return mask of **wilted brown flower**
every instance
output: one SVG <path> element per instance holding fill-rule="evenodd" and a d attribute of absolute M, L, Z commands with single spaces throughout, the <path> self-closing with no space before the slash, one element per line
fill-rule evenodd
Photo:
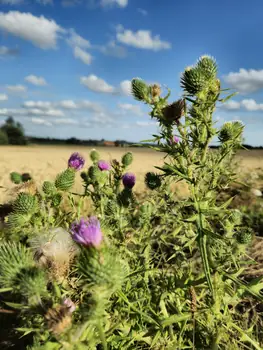
<path fill-rule="evenodd" d="M 181 99 L 167 106 L 162 110 L 165 121 L 169 123 L 174 123 L 172 122 L 178 123 L 179 119 L 183 116 L 185 112 L 186 104 L 184 99 Z"/>
<path fill-rule="evenodd" d="M 54 308 L 49 308 L 45 316 L 45 317 L 49 331 L 56 335 L 58 335 L 64 332 L 71 324 L 72 319 L 71 317 L 71 313 L 67 305 L 59 305 Z"/>

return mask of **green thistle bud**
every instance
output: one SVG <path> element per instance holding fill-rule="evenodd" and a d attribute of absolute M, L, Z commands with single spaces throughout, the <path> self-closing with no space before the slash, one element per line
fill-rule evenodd
<path fill-rule="evenodd" d="M 22 178 L 21 174 L 20 174 L 16 172 L 12 172 L 10 175 L 10 180 L 15 184 L 20 184 L 22 182 Z"/>
<path fill-rule="evenodd" d="M 83 173 L 82 171 L 80 175 L 81 177 L 84 182 L 88 182 L 88 176 L 87 172 L 83 171 Z"/>
<path fill-rule="evenodd" d="M 59 193 L 55 193 L 52 197 L 51 201 L 53 206 L 56 207 L 58 207 L 61 203 L 62 199 L 62 195 Z"/>
<path fill-rule="evenodd" d="M 108 173 L 106 171 L 102 171 L 104 172 L 101 172 L 99 176 L 97 177 L 97 181 L 100 186 L 104 186 L 107 183 L 108 179 Z"/>
<path fill-rule="evenodd" d="M 55 185 L 58 190 L 65 191 L 69 190 L 74 184 L 75 180 L 75 173 L 74 169 L 70 168 L 69 168 L 57 176 L 55 181 Z"/>
<path fill-rule="evenodd" d="M 218 137 L 221 142 L 226 142 L 233 139 L 234 134 L 233 129 L 233 124 L 230 122 L 225 122 L 219 132 Z"/>
<path fill-rule="evenodd" d="M 132 84 L 132 93 L 135 99 L 141 101 L 147 101 L 149 98 L 150 89 L 146 83 L 143 80 L 134 78 L 136 79 L 132 79 L 131 86 Z"/>
<path fill-rule="evenodd" d="M 90 159 L 93 161 L 91 162 L 96 162 L 100 159 L 100 155 L 96 150 L 92 150 L 90 153 Z"/>
<path fill-rule="evenodd" d="M 242 228 L 238 233 L 236 237 L 238 243 L 241 244 L 247 244 L 251 243 L 253 236 L 253 231 L 249 228 Z"/>
<path fill-rule="evenodd" d="M 149 189 L 153 190 L 159 188 L 161 185 L 161 181 L 160 176 L 152 172 L 147 172 L 145 176 L 145 183 Z"/>
<path fill-rule="evenodd" d="M 123 155 L 122 160 L 122 164 L 126 167 L 127 167 L 132 164 L 133 160 L 133 154 L 131 152 L 127 152 L 127 153 Z"/>
<path fill-rule="evenodd" d="M 23 214 L 27 214 L 36 212 L 38 205 L 37 198 L 34 196 L 30 194 L 26 193 L 20 193 L 16 199 L 13 206 L 16 213 Z"/>
<path fill-rule="evenodd" d="M 197 68 L 201 70 L 204 75 L 205 75 L 207 79 L 215 79 L 217 74 L 217 64 L 214 58 L 209 56 L 201 56 L 197 63 Z"/>
<path fill-rule="evenodd" d="M 124 188 L 118 195 L 117 199 L 119 207 L 120 206 L 125 207 L 127 208 L 135 199 L 132 190 L 128 188 Z"/>
<path fill-rule="evenodd" d="M 56 191 L 55 183 L 54 185 L 53 183 L 49 181 L 45 181 L 43 184 L 42 188 L 43 192 L 47 195 L 51 195 L 55 193 Z"/>
<path fill-rule="evenodd" d="M 103 173 L 98 167 L 98 166 L 93 165 L 95 166 L 91 166 L 88 170 L 88 175 L 91 180 L 93 183 L 98 182 L 100 178 Z"/>
<path fill-rule="evenodd" d="M 8 215 L 7 220 L 7 224 L 12 228 L 18 228 L 22 227 L 31 220 L 31 215 L 26 215 L 18 213 L 12 213 Z"/>
<path fill-rule="evenodd" d="M 242 222 L 242 214 L 238 209 L 234 209 L 231 213 L 230 220 L 234 225 L 240 225 Z"/>
<path fill-rule="evenodd" d="M 184 72 L 181 79 L 181 87 L 190 95 L 195 95 L 203 90 L 207 85 L 207 80 L 205 76 L 203 75 L 201 70 L 196 68 L 189 68 L 184 71 Z"/>

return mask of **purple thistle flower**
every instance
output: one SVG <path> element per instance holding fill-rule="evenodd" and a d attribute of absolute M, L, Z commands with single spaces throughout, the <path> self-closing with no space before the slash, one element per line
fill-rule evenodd
<path fill-rule="evenodd" d="M 78 171 L 82 169 L 85 163 L 85 161 L 83 157 L 77 152 L 74 152 L 70 157 L 68 161 L 68 167 L 73 168 Z"/>
<path fill-rule="evenodd" d="M 173 142 L 175 143 L 179 143 L 180 141 L 179 137 L 175 136 L 173 138 Z"/>
<path fill-rule="evenodd" d="M 122 180 L 124 187 L 131 189 L 134 187 L 136 180 L 136 178 L 134 174 L 132 173 L 125 173 L 122 178 Z"/>
<path fill-rule="evenodd" d="M 101 171 L 106 171 L 110 170 L 111 167 L 109 163 L 103 160 L 101 160 L 98 162 L 98 166 Z"/>
<path fill-rule="evenodd" d="M 73 240 L 80 244 L 87 246 L 91 246 L 98 247 L 103 239 L 103 235 L 100 228 L 100 223 L 97 217 L 89 217 L 91 218 L 85 220 L 84 218 L 81 218 L 79 222 L 76 222 L 71 225 L 71 231 Z"/>

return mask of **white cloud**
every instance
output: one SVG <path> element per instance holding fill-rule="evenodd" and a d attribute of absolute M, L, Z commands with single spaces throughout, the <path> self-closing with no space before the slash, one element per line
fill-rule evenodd
<path fill-rule="evenodd" d="M 41 118 L 36 118 L 34 117 L 29 120 L 34 124 L 48 126 L 52 126 L 52 123 L 46 120 Z"/>
<path fill-rule="evenodd" d="M 1 0 L 1 1 L 0 3 L 6 5 L 18 5 L 23 3 L 25 1 L 23 0 Z"/>
<path fill-rule="evenodd" d="M 0 94 L 0 101 L 7 101 L 8 99 L 8 98 L 7 94 Z"/>
<path fill-rule="evenodd" d="M 20 108 L 22 109 L 18 109 L 2 108 L 4 109 L 0 109 L 0 115 L 9 116 L 9 115 L 16 116 L 22 116 L 26 117 L 31 116 L 50 117 L 64 117 L 64 115 L 63 111 L 56 109 L 49 109 L 43 110 L 35 108 L 30 109 Z"/>
<path fill-rule="evenodd" d="M 75 47 L 74 50 L 74 55 L 77 59 L 78 58 L 84 63 L 88 65 L 90 65 L 92 61 L 93 58 L 92 58 L 91 54 L 90 54 L 79 47 Z"/>
<path fill-rule="evenodd" d="M 26 81 L 36 86 L 46 86 L 47 84 L 46 80 L 42 77 L 38 77 L 34 75 L 30 75 L 25 77 L 25 81 Z"/>
<path fill-rule="evenodd" d="M 171 47 L 171 43 L 164 41 L 161 40 L 159 35 L 152 36 L 152 34 L 150 30 L 138 30 L 136 33 L 131 30 L 124 29 L 120 24 L 118 27 L 117 25 L 117 32 L 116 36 L 118 41 L 124 44 L 134 47 L 142 49 L 146 49 L 150 50 L 157 51 L 165 49 L 170 49 Z"/>
<path fill-rule="evenodd" d="M 115 88 L 102 79 L 97 77 L 96 75 L 90 75 L 87 77 L 81 77 L 80 80 L 81 84 L 85 85 L 86 87 L 92 91 L 96 92 L 105 93 L 111 93 L 111 94 L 115 92 Z"/>
<path fill-rule="evenodd" d="M 7 85 L 6 87 L 9 92 L 14 93 L 23 93 L 27 91 L 27 87 L 23 85 L 18 84 L 16 85 Z"/>
<path fill-rule="evenodd" d="M 69 37 L 67 40 L 67 42 L 70 46 L 74 47 L 78 46 L 77 47 L 85 49 L 90 48 L 91 46 L 90 42 L 81 36 L 76 33 L 74 29 L 71 28 L 69 31 L 70 36 Z"/>
<path fill-rule="evenodd" d="M 77 125 L 80 123 L 77 120 L 69 118 L 66 118 L 62 119 L 58 119 L 52 120 L 53 125 L 54 124 L 61 125 Z"/>
<path fill-rule="evenodd" d="M 222 105 L 222 108 L 230 110 L 236 110 L 240 108 L 240 102 L 232 100 L 229 101 Z"/>
<path fill-rule="evenodd" d="M 72 100 L 63 100 L 54 102 L 46 101 L 25 101 L 22 106 L 22 107 L 27 108 L 34 108 L 43 110 L 60 108 L 68 110 L 87 110 L 95 112 L 102 112 L 104 109 L 102 105 L 98 103 L 87 100 L 74 101 Z"/>
<path fill-rule="evenodd" d="M 12 49 L 5 46 L 0 46 L 0 56 L 15 56 L 19 54 L 19 50 L 17 49 Z"/>
<path fill-rule="evenodd" d="M 256 70 L 252 69 L 248 70 L 242 68 L 237 72 L 231 72 L 227 75 L 224 78 L 225 81 L 238 91 L 243 94 L 255 92 L 259 90 L 263 89 L 263 70 Z"/>
<path fill-rule="evenodd" d="M 53 4 L 53 0 L 37 0 L 38 3 L 44 5 L 52 5 Z"/>
<path fill-rule="evenodd" d="M 100 3 L 101 6 L 104 7 L 117 5 L 118 6 L 124 8 L 128 5 L 128 0 L 101 0 Z"/>
<path fill-rule="evenodd" d="M 136 8 L 138 9 L 136 10 L 144 16 L 148 15 L 148 12 L 144 9 L 140 8 Z"/>
<path fill-rule="evenodd" d="M 143 115 L 144 113 L 142 111 L 140 106 L 139 105 L 135 105 L 127 103 L 124 104 L 120 103 L 119 102 L 118 106 L 120 109 L 126 112 L 137 115 Z"/>
<path fill-rule="evenodd" d="M 55 49 L 59 35 L 65 31 L 53 20 L 49 20 L 43 16 L 38 17 L 33 15 L 30 13 L 22 13 L 18 11 L 11 11 L 7 13 L 0 12 L 0 29 L 8 33 L 21 38 L 27 40 L 31 42 L 36 46 L 42 49 Z"/>
<path fill-rule="evenodd" d="M 247 111 L 262 111 L 263 109 L 263 103 L 258 103 L 253 99 L 243 99 L 243 100 L 239 102 L 237 101 L 230 101 L 228 102 L 224 105 L 223 106 L 224 109 L 232 110 L 236 110 L 243 109 Z"/>
<path fill-rule="evenodd" d="M 125 95 L 130 96 L 131 94 L 131 81 L 129 80 L 125 80 L 121 82 L 120 85 L 120 91 Z"/>

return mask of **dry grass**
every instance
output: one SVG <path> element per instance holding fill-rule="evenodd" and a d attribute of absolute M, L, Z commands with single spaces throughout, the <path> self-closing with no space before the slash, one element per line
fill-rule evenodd
<path fill-rule="evenodd" d="M 87 160 L 87 166 L 91 164 L 89 157 L 89 153 L 92 147 L 72 146 L 33 146 L 26 147 L 8 146 L 2 146 L 0 149 L 0 186 L 9 189 L 12 187 L 9 177 L 10 172 L 14 171 L 23 172 L 29 172 L 39 185 L 45 180 L 53 180 L 58 172 L 66 168 L 67 164 L 67 160 L 70 154 L 75 151 L 79 151 Z M 134 148 L 135 149 L 117 148 L 100 148 L 95 148 L 100 152 L 101 158 L 107 160 L 116 159 L 120 159 L 123 154 L 128 150 L 134 153 L 134 161 L 130 169 L 137 177 L 136 191 L 140 191 L 146 189 L 143 181 L 145 173 L 154 169 L 154 165 L 160 166 L 163 161 L 163 154 L 151 150 Z M 240 168 L 242 173 L 250 172 L 259 168 L 263 169 L 263 151 L 252 150 L 254 151 L 243 151 L 239 153 L 238 158 L 240 161 Z M 9 196 L 9 192 L 4 189 L 0 189 L 0 204 L 7 200 Z M 76 186 L 76 190 L 81 190 L 81 182 L 79 178 Z"/>

